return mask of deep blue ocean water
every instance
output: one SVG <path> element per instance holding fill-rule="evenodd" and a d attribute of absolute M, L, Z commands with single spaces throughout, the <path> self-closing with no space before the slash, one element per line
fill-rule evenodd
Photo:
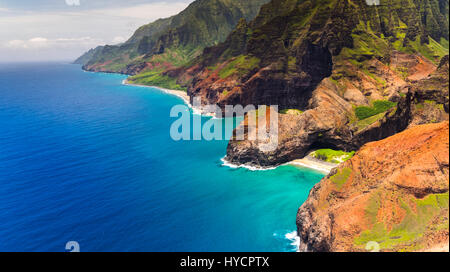
<path fill-rule="evenodd" d="M 305 201 L 311 187 L 322 178 L 323 174 L 306 169 L 284 166 L 268 171 L 254 171 L 224 167 L 221 161 L 226 152 L 227 141 L 172 141 L 169 132 L 173 119 L 169 115 L 172 106 L 183 103 L 181 99 L 163 93 L 156 89 L 121 85 L 124 75 L 85 73 L 76 65 L 53 63 L 35 63 L 31 64 L 0 64 L 0 251 L 49 251 L 64 252 L 67 241 L 78 241 L 81 251 L 291 251 L 296 249 L 285 235 L 296 230 L 295 218 L 298 207 Z"/>

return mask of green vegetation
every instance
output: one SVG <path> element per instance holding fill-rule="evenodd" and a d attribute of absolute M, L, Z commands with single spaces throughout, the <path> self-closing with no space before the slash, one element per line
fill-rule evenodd
<path fill-rule="evenodd" d="M 343 185 L 347 182 L 352 172 L 352 170 L 353 169 L 349 168 L 338 169 L 338 173 L 331 177 L 330 178 L 331 182 L 332 182 L 336 185 L 338 190 L 342 189 Z"/>
<path fill-rule="evenodd" d="M 385 112 L 378 114 L 367 118 L 356 122 L 356 126 L 358 130 L 358 131 L 362 130 L 367 127 L 371 125 L 381 119 L 385 116 Z"/>
<path fill-rule="evenodd" d="M 391 0 L 390 3 L 390 8 L 382 7 L 376 10 L 375 14 L 371 14 L 374 10 L 365 10 L 364 19 L 360 19 L 359 23 L 352 32 L 353 43 L 353 47 L 344 47 L 337 59 L 348 61 L 361 69 L 367 75 L 373 78 L 384 88 L 385 82 L 368 71 L 366 61 L 376 58 L 389 65 L 390 56 L 393 49 L 410 54 L 415 54 L 419 53 L 436 64 L 445 55 L 449 54 L 448 37 L 448 14 L 443 13 L 439 14 L 439 9 L 433 10 L 440 5 L 436 0 L 429 0 L 435 2 L 423 6 L 410 1 Z M 411 36 L 412 30 L 412 29 L 421 23 L 429 36 L 422 35 L 425 33 L 415 32 Z M 406 14 L 396 12 L 394 6 L 412 11 L 417 10 L 413 13 Z M 403 78 L 407 77 L 406 71 L 400 71 Z M 421 18 L 427 18 L 427 22 L 421 22 Z M 378 18 L 379 22 L 369 18 Z M 381 30 L 380 23 L 386 29 Z"/>
<path fill-rule="evenodd" d="M 316 158 L 327 162 L 335 163 L 339 163 L 344 162 L 350 159 L 354 156 L 355 152 L 356 151 L 348 152 L 343 151 L 339 150 L 325 149 L 321 149 L 313 152 L 311 155 Z"/>
<path fill-rule="evenodd" d="M 167 63 L 173 66 L 177 67 L 182 66 L 186 64 L 194 58 L 201 54 L 201 50 L 197 48 L 187 47 L 183 48 L 166 49 L 163 54 L 154 55 L 150 58 L 145 61 L 156 64 Z"/>
<path fill-rule="evenodd" d="M 294 70 L 294 72 L 297 68 L 296 65 L 297 61 L 296 57 L 289 56 L 288 59 L 288 69 L 290 70 Z"/>
<path fill-rule="evenodd" d="M 395 41 L 392 42 L 393 48 L 400 51 L 410 54 L 419 53 L 436 64 L 438 63 L 441 58 L 449 53 L 448 46 L 448 41 L 444 37 L 440 37 L 439 42 L 438 42 L 431 37 L 428 37 L 429 42 L 427 43 L 422 42 L 420 36 L 416 36 L 415 39 L 411 40 L 407 39 L 406 35 L 407 31 L 406 25 L 402 22 L 402 26 L 395 29 Z"/>
<path fill-rule="evenodd" d="M 443 44 L 437 42 L 430 37 L 429 39 L 429 43 L 421 43 L 419 36 L 413 41 L 408 41 L 408 45 L 405 47 L 401 38 L 393 43 L 393 47 L 397 50 L 410 54 L 419 53 L 434 63 L 438 64 L 440 59 L 445 55 L 449 54 L 449 50 L 446 47 L 448 44 L 445 39 L 441 39 Z"/>
<path fill-rule="evenodd" d="M 283 109 L 285 110 L 281 110 L 280 113 L 281 114 L 299 115 L 303 114 L 303 111 L 302 111 L 298 109 Z"/>
<path fill-rule="evenodd" d="M 363 73 L 376 81 L 376 83 L 377 83 L 384 87 L 386 85 L 386 81 L 375 75 L 367 70 L 368 69 L 363 68 L 362 71 Z"/>
<path fill-rule="evenodd" d="M 238 75 L 242 76 L 246 74 L 252 70 L 258 67 L 260 60 L 259 58 L 242 55 L 241 55 L 229 63 L 223 68 L 219 71 L 219 76 L 223 79 L 235 74 L 240 74 Z"/>
<path fill-rule="evenodd" d="M 436 64 L 438 64 L 440 59 L 444 56 L 448 54 L 449 54 L 449 50 L 434 40 L 430 37 L 429 40 L 430 40 L 428 44 L 423 44 L 421 43 L 419 38 L 412 42 L 410 42 L 411 47 L 417 52 L 421 53 L 422 55 Z"/>
<path fill-rule="evenodd" d="M 442 37 L 441 36 L 440 43 L 444 48 L 448 50 L 449 48 L 449 41 Z"/>
<path fill-rule="evenodd" d="M 355 108 L 355 114 L 359 120 L 363 120 L 365 119 L 384 112 L 396 106 L 398 104 L 397 103 L 385 100 L 378 100 L 373 102 L 373 107 L 361 106 Z"/>
<path fill-rule="evenodd" d="M 416 101 L 414 105 L 416 110 L 421 111 L 428 109 L 435 109 L 441 111 L 445 111 L 444 109 L 444 105 L 442 104 L 437 103 L 436 101 L 430 100 L 426 100 L 419 102 L 420 101 Z"/>
<path fill-rule="evenodd" d="M 381 58 L 385 56 L 385 52 L 388 52 L 389 46 L 389 42 L 385 39 L 377 35 L 372 28 L 370 22 L 366 22 L 360 21 L 356 28 L 351 35 L 352 36 L 354 45 L 353 48 L 344 48 L 341 54 L 341 57 L 347 60 L 357 67 L 362 68 L 364 61 L 372 58 L 376 56 Z"/>
<path fill-rule="evenodd" d="M 168 76 L 163 75 L 161 70 L 155 70 L 153 71 L 147 72 L 131 77 L 128 79 L 130 83 L 135 84 L 140 84 L 150 86 L 156 86 L 168 89 L 179 90 L 187 90 L 176 83 L 176 79 Z"/>
<path fill-rule="evenodd" d="M 380 194 L 376 194 L 370 199 L 365 211 L 368 220 L 373 224 L 372 228 L 361 233 L 361 235 L 355 239 L 354 244 L 363 247 L 370 241 L 374 241 L 380 244 L 381 249 L 396 250 L 410 250 L 415 249 L 415 242 L 419 240 L 428 229 L 435 228 L 441 228 L 448 229 L 448 220 L 439 224 L 429 224 L 442 213 L 448 213 L 449 203 L 449 192 L 442 194 L 431 194 L 423 199 L 414 199 L 413 204 L 409 201 L 405 201 L 401 199 L 398 200 L 400 206 L 407 214 L 400 223 L 394 225 L 389 232 L 387 229 L 384 222 L 377 219 L 378 211 L 380 208 Z M 411 203 L 414 207 L 410 207 Z"/>

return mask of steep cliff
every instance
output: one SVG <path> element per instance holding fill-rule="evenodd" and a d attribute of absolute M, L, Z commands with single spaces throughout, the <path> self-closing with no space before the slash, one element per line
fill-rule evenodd
<path fill-rule="evenodd" d="M 449 122 L 436 124 L 420 125 L 380 141 L 367 144 L 358 151 L 354 157 L 337 168 L 313 188 L 308 199 L 298 211 L 297 219 L 298 233 L 301 239 L 300 250 L 305 251 L 366 251 L 367 243 L 377 242 L 381 251 L 407 251 L 448 250 L 449 232 Z"/>
<path fill-rule="evenodd" d="M 448 55 L 442 59 L 437 70 L 428 77 L 417 81 L 413 82 L 412 87 L 412 91 L 414 94 L 414 103 L 412 111 L 413 118 L 411 122 L 410 126 L 418 125 L 422 124 L 440 122 L 449 119 L 449 57 Z"/>
<path fill-rule="evenodd" d="M 241 31 L 234 31 L 225 43 L 204 51 L 198 62 L 201 73 L 194 78 L 194 83 L 190 87 L 191 93 L 204 96 L 211 102 L 233 102 L 237 95 L 241 104 L 277 104 L 285 108 L 306 106 L 306 99 L 320 82 L 335 70 L 334 78 L 345 77 L 354 77 L 358 68 L 366 68 L 368 76 L 378 80 L 377 75 L 371 75 L 371 66 L 377 65 L 376 60 L 386 65 L 390 64 L 396 51 L 406 55 L 419 54 L 437 64 L 447 50 L 438 43 L 442 40 L 444 44 L 448 39 L 448 1 L 413 1 L 389 0 L 381 1 L 381 6 L 368 6 L 365 0 L 350 1 L 344 0 L 298 1 L 275 0 L 263 6 L 260 13 L 247 27 L 240 25 Z M 442 5 L 443 9 L 431 10 L 424 8 L 432 3 Z M 438 21 L 440 22 L 434 31 L 434 39 L 429 36 L 429 29 Z M 231 91 L 225 79 L 234 80 L 237 86 Z M 214 82 L 214 87 L 203 86 L 202 81 Z M 220 94 L 227 92 L 225 98 Z"/>
<path fill-rule="evenodd" d="M 108 45 L 99 47 L 87 53 L 79 58 L 76 63 L 84 64 L 84 69 L 91 71 L 114 72 L 135 75 L 146 69 L 161 72 L 166 69 L 179 66 L 188 62 L 201 53 L 204 47 L 214 45 L 224 40 L 234 28 L 241 18 L 248 20 L 253 19 L 259 10 L 260 6 L 270 0 L 249 0 L 245 1 L 233 0 L 197 0 L 192 3 L 184 10 L 178 14 L 169 18 L 159 20 L 139 28 L 129 40 L 123 44 L 112 46 Z"/>
<path fill-rule="evenodd" d="M 227 159 L 236 163 L 263 165 L 276 165 L 303 156 L 311 149 L 321 147 L 341 149 L 348 151 L 356 150 L 365 143 L 385 138 L 407 128 L 417 113 L 411 106 L 420 103 L 416 95 L 426 79 L 435 72 L 440 61 L 448 52 L 448 0 L 420 1 L 382 0 L 379 6 L 367 5 L 365 0 L 340 0 L 304 1 L 274 0 L 262 7 L 259 15 L 249 24 L 242 22 L 224 43 L 206 50 L 192 65 L 176 73 L 178 83 L 187 84 L 182 80 L 191 77 L 187 83 L 189 96 L 202 98 L 203 104 L 215 103 L 223 107 L 227 105 L 278 105 L 281 113 L 293 108 L 304 113 L 293 116 L 280 115 L 280 143 L 277 150 L 269 152 L 259 150 L 257 141 L 230 141 Z M 448 118 L 444 100 L 435 101 L 436 118 L 430 117 L 430 122 L 438 122 Z M 448 96 L 443 88 L 438 88 L 442 96 Z M 443 82 L 448 82 L 448 77 L 439 76 Z"/>

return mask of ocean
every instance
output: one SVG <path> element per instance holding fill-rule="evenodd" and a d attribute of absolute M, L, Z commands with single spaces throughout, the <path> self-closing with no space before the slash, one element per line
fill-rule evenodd
<path fill-rule="evenodd" d="M 176 119 L 170 117 L 171 107 L 184 103 L 180 98 L 166 94 L 157 89 L 122 85 L 124 75 L 83 72 L 80 66 L 62 63 L 18 63 L 12 64 L 0 64 L 0 251 L 24 251 L 65 252 L 68 241 L 75 241 L 83 252 L 175 252 L 185 251 L 244 252 L 248 251 L 269 252 L 295 251 L 296 210 L 306 199 L 311 188 L 323 177 L 323 173 L 287 165 L 265 171 L 253 171 L 243 168 L 236 169 L 225 166 L 221 160 L 226 154 L 227 141 L 174 141 L 170 136 L 170 126 Z M 209 121 L 209 117 L 202 117 L 203 122 Z"/>

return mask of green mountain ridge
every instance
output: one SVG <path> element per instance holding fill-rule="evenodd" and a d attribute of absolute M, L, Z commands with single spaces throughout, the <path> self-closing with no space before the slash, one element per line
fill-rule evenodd
<path fill-rule="evenodd" d="M 197 59 L 186 65 L 184 72 L 197 65 L 203 68 L 210 67 L 220 67 L 220 63 L 240 55 L 248 56 L 248 60 L 255 57 L 261 60 L 258 69 L 271 64 L 285 68 L 279 72 L 291 78 L 284 81 L 293 81 L 302 65 L 298 52 L 303 51 L 305 46 L 311 46 L 317 49 L 323 48 L 325 55 L 330 53 L 334 63 L 338 63 L 342 60 L 361 63 L 365 60 L 375 58 L 389 60 L 391 51 L 395 50 L 411 54 L 421 54 L 436 64 L 442 56 L 448 53 L 449 28 L 448 23 L 448 0 L 382 0 L 380 6 L 368 6 L 364 0 L 350 1 L 322 1 L 275 0 L 264 5 L 255 19 L 249 23 L 242 21 L 223 43 L 206 49 Z M 179 85 L 188 88 L 194 75 L 187 76 L 181 70 L 174 73 L 169 71 L 168 76 L 172 75 Z M 237 66 L 236 71 L 244 80 L 256 73 L 258 68 L 240 72 Z M 317 84 L 327 73 L 313 81 Z M 310 75 L 316 75 L 318 71 L 311 71 Z M 291 107 L 297 105 L 285 105 Z"/>
<path fill-rule="evenodd" d="M 260 13 L 249 25 L 248 29 L 240 39 L 246 39 L 247 43 L 240 46 L 241 50 L 229 55 L 230 44 L 219 45 L 205 53 L 200 59 L 206 65 L 213 65 L 228 58 L 243 54 L 255 56 L 264 60 L 261 65 L 276 61 L 281 57 L 284 61 L 304 44 L 308 42 L 312 44 L 327 47 L 332 55 L 338 56 L 343 48 L 353 49 L 353 54 L 345 57 L 366 59 L 373 56 L 382 57 L 382 50 L 387 51 L 392 49 L 403 50 L 409 53 L 420 53 L 427 57 L 438 48 L 422 48 L 423 44 L 430 44 L 430 38 L 448 49 L 449 30 L 448 21 L 448 0 L 381 0 L 381 6 L 369 6 L 365 4 L 365 0 L 346 1 L 336 0 L 301 1 L 295 0 L 275 0 L 263 6 Z M 215 54 L 214 58 L 208 55 Z M 238 35 L 235 31 L 232 35 Z M 433 60 L 438 63 L 439 59 Z M 438 56 L 442 57 L 445 53 Z"/>
<path fill-rule="evenodd" d="M 169 18 L 161 19 L 139 28 L 129 40 L 120 45 L 114 45 L 100 46 L 89 51 L 74 62 L 82 65 L 85 70 L 93 71 L 114 72 L 129 74 L 136 74 L 148 67 L 148 63 L 167 68 L 185 63 L 201 53 L 205 47 L 214 45 L 224 40 L 234 28 L 241 18 L 251 20 L 256 16 L 261 5 L 269 0 L 251 0 L 247 1 L 229 0 L 197 0 L 192 3 L 184 10 L 178 14 Z"/>

